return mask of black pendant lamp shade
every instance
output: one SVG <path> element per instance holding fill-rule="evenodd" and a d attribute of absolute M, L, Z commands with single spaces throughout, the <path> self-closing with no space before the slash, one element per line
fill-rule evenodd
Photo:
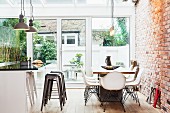
<path fill-rule="evenodd" d="M 24 15 L 22 14 L 22 10 L 24 10 L 24 0 L 23 1 L 21 0 L 21 14 L 19 16 L 19 23 L 18 23 L 14 26 L 14 30 L 28 30 L 29 29 L 28 25 L 24 23 Z"/>
<path fill-rule="evenodd" d="M 33 26 L 33 20 L 31 18 L 29 21 L 29 30 L 26 30 L 26 32 L 32 33 L 36 33 L 37 31 Z"/>
<path fill-rule="evenodd" d="M 14 30 L 28 30 L 29 29 L 28 25 L 24 23 L 24 17 L 21 13 L 19 16 L 19 23 L 18 23 L 14 26 Z"/>
<path fill-rule="evenodd" d="M 33 13 L 33 9 L 32 0 L 30 0 L 30 15 L 29 26 L 29 30 L 26 30 L 27 33 L 36 33 L 37 31 L 33 26 L 33 22 L 34 18 Z"/>

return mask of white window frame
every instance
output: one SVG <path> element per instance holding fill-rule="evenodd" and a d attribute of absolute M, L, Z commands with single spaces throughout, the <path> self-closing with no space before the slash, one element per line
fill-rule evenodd
<path fill-rule="evenodd" d="M 62 37 L 64 37 L 64 44 L 61 45 L 63 46 L 78 46 L 78 33 L 62 33 Z M 67 44 L 68 35 L 69 36 L 70 36 L 74 37 L 75 41 L 75 44 Z"/>

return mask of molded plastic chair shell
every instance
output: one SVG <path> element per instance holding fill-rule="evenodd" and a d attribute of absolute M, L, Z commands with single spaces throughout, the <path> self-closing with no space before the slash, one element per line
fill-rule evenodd
<path fill-rule="evenodd" d="M 126 83 L 126 86 L 136 86 L 140 84 L 142 73 L 143 75 L 144 69 L 142 68 L 140 68 L 136 78 L 135 81 Z"/>
<path fill-rule="evenodd" d="M 127 74 L 123 75 L 126 77 L 126 83 L 134 81 L 137 76 L 139 69 L 139 67 L 137 66 L 135 66 L 132 71 L 135 71 L 135 74 L 131 74 L 125 75 Z"/>
<path fill-rule="evenodd" d="M 82 74 L 84 83 L 86 86 L 99 86 L 100 84 L 99 85 L 99 80 L 95 79 L 97 78 L 91 77 L 87 77 L 87 75 L 86 75 L 84 70 L 82 68 L 81 70 Z"/>
<path fill-rule="evenodd" d="M 125 86 L 125 80 L 126 80 L 123 74 L 119 72 L 111 72 L 113 73 L 109 73 L 106 75 L 107 76 L 101 77 L 100 82 L 101 80 L 101 85 L 104 89 L 109 90 L 120 90 L 124 88 Z"/>
<path fill-rule="evenodd" d="M 143 76 L 144 69 L 142 68 L 140 68 L 136 78 L 135 81 L 129 82 L 125 84 L 125 88 L 126 92 L 124 98 L 125 102 L 129 96 L 130 94 L 132 96 L 135 101 L 136 99 L 137 104 L 138 102 L 140 107 L 140 104 L 137 92 L 137 86 L 139 86 L 141 79 L 142 74 Z"/>
<path fill-rule="evenodd" d="M 89 100 L 93 93 L 97 98 L 99 101 L 99 95 L 98 97 L 99 93 L 99 87 L 100 83 L 99 85 L 99 80 L 93 77 L 90 77 L 86 76 L 84 69 L 81 68 L 82 75 L 83 77 L 84 83 L 86 87 L 85 88 L 84 95 L 85 105 L 85 107 L 88 100 Z"/>

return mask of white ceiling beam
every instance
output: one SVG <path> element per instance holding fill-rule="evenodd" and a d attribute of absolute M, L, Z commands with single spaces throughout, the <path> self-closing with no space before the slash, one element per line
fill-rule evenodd
<path fill-rule="evenodd" d="M 14 3 L 13 5 L 14 1 L 12 0 L 6 0 L 8 4 L 12 7 L 14 7 Z"/>
<path fill-rule="evenodd" d="M 44 0 L 40 0 L 41 3 L 44 8 L 45 6 L 46 1 Z"/>
<path fill-rule="evenodd" d="M 56 18 L 60 16 L 63 17 L 69 16 L 86 17 L 84 16 L 91 17 L 110 17 L 110 7 L 91 6 L 87 6 L 73 7 L 72 6 L 68 7 L 65 6 L 61 7 L 53 7 L 49 6 L 49 7 L 45 5 L 46 6 L 45 8 L 41 6 L 42 7 L 36 7 L 36 9 L 34 9 L 34 16 L 35 18 L 42 17 Z M 115 6 L 115 10 L 114 15 L 116 17 L 121 17 L 125 16 L 126 17 L 130 17 L 131 15 L 135 15 L 135 8 L 133 3 L 133 6 Z M 3 11 L 0 14 L 0 18 L 9 18 L 13 17 L 17 18 L 18 16 L 18 12 L 20 11 L 20 7 L 10 7 L 8 4 L 8 7 L 4 7 L 0 7 L 0 11 Z M 29 13 L 29 8 L 28 8 L 24 10 L 27 10 Z M 8 11 L 7 9 L 8 8 Z"/>
<path fill-rule="evenodd" d="M 76 8 L 77 0 L 72 0 L 73 3 Z"/>
<path fill-rule="evenodd" d="M 107 0 L 106 6 L 107 5 L 108 7 L 110 2 L 109 1 L 111 0 Z"/>

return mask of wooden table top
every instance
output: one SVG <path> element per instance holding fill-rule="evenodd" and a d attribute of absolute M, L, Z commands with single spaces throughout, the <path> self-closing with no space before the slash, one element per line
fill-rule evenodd
<path fill-rule="evenodd" d="M 118 71 L 116 72 L 121 72 L 123 74 L 135 74 L 135 71 L 128 70 L 120 67 L 121 68 L 118 68 L 114 70 L 107 70 L 102 68 L 92 69 L 94 75 L 95 74 L 107 74 L 111 72 Z"/>

